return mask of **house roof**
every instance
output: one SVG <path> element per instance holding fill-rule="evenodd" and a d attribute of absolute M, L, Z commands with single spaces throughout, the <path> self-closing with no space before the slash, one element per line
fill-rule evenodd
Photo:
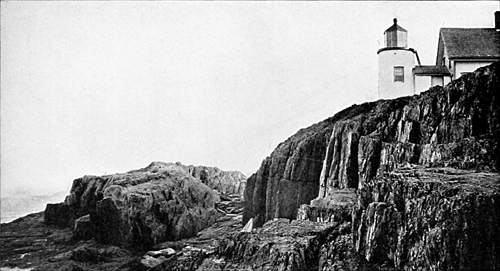
<path fill-rule="evenodd" d="M 498 32 L 493 28 L 440 28 L 440 41 L 442 40 L 444 47 L 449 58 L 500 58 L 500 32 Z"/>
<path fill-rule="evenodd" d="M 384 33 L 392 31 L 401 31 L 406 32 L 408 31 L 397 24 L 397 20 L 395 17 L 393 20 L 393 25 L 384 31 Z"/>
<path fill-rule="evenodd" d="M 451 74 L 446 66 L 434 65 L 419 65 L 421 66 L 416 66 L 412 69 L 414 74 L 428 75 L 451 75 Z"/>

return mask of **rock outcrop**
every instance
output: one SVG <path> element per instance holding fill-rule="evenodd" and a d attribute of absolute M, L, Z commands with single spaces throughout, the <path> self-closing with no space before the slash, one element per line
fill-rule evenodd
<path fill-rule="evenodd" d="M 498 270 L 500 263 L 498 257 L 500 253 L 500 175 L 496 174 L 449 168 L 413 168 L 411 169 L 399 169 L 374 179 L 364 185 L 360 192 L 360 197 L 353 216 L 353 238 L 355 250 L 369 263 L 388 266 L 398 269 L 415 270 L 422 268 L 430 270 Z"/>
<path fill-rule="evenodd" d="M 238 171 L 223 171 L 215 167 L 195 166 L 187 166 L 188 170 L 193 177 L 200 179 L 204 183 L 213 189 L 218 191 L 224 194 L 240 194 L 243 198 L 247 178 L 244 174 Z"/>
<path fill-rule="evenodd" d="M 280 144 L 263 162 L 258 171 L 248 178 L 245 191 L 245 208 L 243 222 L 246 223 L 250 218 L 254 218 L 255 225 L 261 225 L 268 220 L 279 217 L 292 219 L 296 217 L 297 210 L 301 204 L 307 204 L 318 195 L 319 179 L 327 146 L 327 141 L 330 136 L 334 124 L 337 120 L 366 113 L 374 104 L 368 104 L 364 106 L 354 106 L 340 112 L 333 117 L 307 128 L 299 130 L 296 134 Z"/>
<path fill-rule="evenodd" d="M 223 194 L 240 194 L 243 198 L 247 178 L 244 174 L 238 171 L 225 171 L 215 167 L 184 165 L 178 162 L 174 165 L 184 170 L 189 174 L 198 179 L 211 188 Z M 170 167 L 173 163 L 155 162 L 145 168 L 150 171 L 155 171 Z"/>
<path fill-rule="evenodd" d="M 304 204 L 300 206 L 297 215 L 297 219 L 314 221 L 317 222 L 342 222 L 351 220 L 352 209 L 355 205 L 357 201 L 357 195 L 353 189 L 336 190 L 328 199 L 320 198 L 312 200 L 310 204 Z"/>
<path fill-rule="evenodd" d="M 365 183 L 385 172 L 409 165 L 444 166 L 465 169 L 474 169 L 489 172 L 500 169 L 500 105 L 499 62 L 463 76 L 444 87 L 437 86 L 419 95 L 390 100 L 383 100 L 350 107 L 328 119 L 312 126 L 301 130 L 281 144 L 263 161 L 259 170 L 248 179 L 245 194 L 246 202 L 243 224 L 253 217 L 256 225 L 261 225 L 266 221 L 277 217 L 296 218 L 298 209 L 301 204 L 308 204 L 315 198 L 327 200 L 340 189 L 357 189 L 363 187 Z"/>
<path fill-rule="evenodd" d="M 45 214 L 45 223 L 63 226 L 72 226 L 75 230 L 75 238 L 86 239 L 93 237 L 101 243 L 117 245 L 141 250 L 149 248 L 155 244 L 168 240 L 176 240 L 194 235 L 200 230 L 212 224 L 220 214 L 216 209 L 216 205 L 220 200 L 219 195 L 199 180 L 191 175 L 181 164 L 154 163 L 145 168 L 126 173 L 102 176 L 87 176 L 74 180 L 70 194 L 62 204 L 48 205 Z M 88 234 L 94 232 L 94 237 Z"/>

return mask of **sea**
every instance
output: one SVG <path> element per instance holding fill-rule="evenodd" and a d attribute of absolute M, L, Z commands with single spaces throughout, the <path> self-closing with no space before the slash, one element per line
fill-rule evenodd
<path fill-rule="evenodd" d="M 64 201 L 65 196 L 67 193 L 62 191 L 49 195 L 12 195 L 4 196 L 0 197 L 0 223 L 7 223 L 12 221 L 16 219 L 27 215 L 33 213 L 44 211 L 47 203 L 55 203 Z"/>

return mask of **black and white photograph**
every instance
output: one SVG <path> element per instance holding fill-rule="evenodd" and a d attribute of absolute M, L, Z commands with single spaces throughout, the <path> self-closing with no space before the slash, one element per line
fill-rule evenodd
<path fill-rule="evenodd" d="M 500 270 L 500 1 L 150 1 L 0 0 L 0 271 L 415 271 Z"/>

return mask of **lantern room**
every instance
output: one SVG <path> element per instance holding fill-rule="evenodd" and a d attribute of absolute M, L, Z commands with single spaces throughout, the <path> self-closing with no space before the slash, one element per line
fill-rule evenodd
<path fill-rule="evenodd" d="M 395 17 L 393 20 L 393 25 L 387 29 L 384 33 L 384 44 L 386 48 L 388 47 L 392 47 L 407 48 L 407 30 L 406 30 L 397 24 L 397 20 Z"/>

